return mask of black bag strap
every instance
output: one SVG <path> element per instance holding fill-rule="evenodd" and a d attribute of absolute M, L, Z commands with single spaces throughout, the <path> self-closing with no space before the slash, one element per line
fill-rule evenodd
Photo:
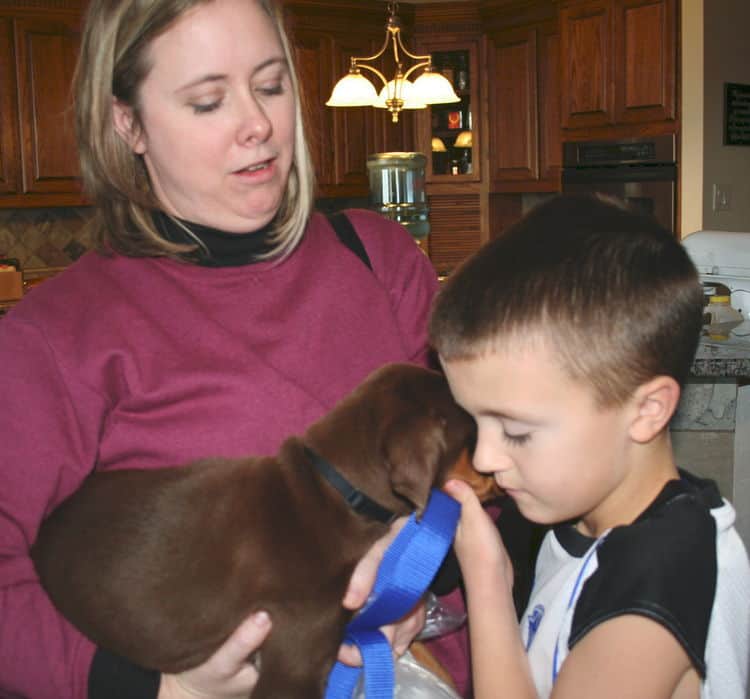
<path fill-rule="evenodd" d="M 372 271 L 372 265 L 370 259 L 362 242 L 350 220 L 344 212 L 337 212 L 328 215 L 328 219 L 334 229 L 339 240 L 348 248 Z"/>

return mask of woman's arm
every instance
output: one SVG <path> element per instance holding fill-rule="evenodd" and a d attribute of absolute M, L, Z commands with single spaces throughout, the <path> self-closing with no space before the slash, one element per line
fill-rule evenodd
<path fill-rule="evenodd" d="M 97 396 L 83 394 L 86 388 L 80 385 L 78 395 L 72 395 L 61 375 L 59 364 L 41 332 L 32 324 L 15 320 L 13 312 L 0 323 L 0 376 L 3 389 L 3 406 L 0 416 L 0 441 L 2 448 L 0 459 L 0 664 L 0 696 L 31 696 L 35 699 L 86 699 L 88 674 L 95 647 L 60 616 L 40 586 L 29 552 L 43 518 L 84 479 L 93 462 L 95 426 L 87 425 L 79 408 L 96 410 Z"/>

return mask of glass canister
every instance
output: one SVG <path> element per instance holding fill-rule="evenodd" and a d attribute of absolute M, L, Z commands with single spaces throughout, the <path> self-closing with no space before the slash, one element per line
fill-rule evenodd
<path fill-rule="evenodd" d="M 386 152 L 369 155 L 367 163 L 370 187 L 370 207 L 389 218 L 398 222 L 405 226 L 412 236 L 423 249 L 430 230 L 427 201 L 424 188 L 425 178 L 426 156 L 418 152 Z"/>

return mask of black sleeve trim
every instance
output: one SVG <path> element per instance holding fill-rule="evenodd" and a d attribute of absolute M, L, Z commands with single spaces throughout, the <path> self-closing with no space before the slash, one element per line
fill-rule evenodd
<path fill-rule="evenodd" d="M 705 678 L 705 651 L 709 624 L 715 596 L 717 575 L 716 523 L 702 500 L 691 495 L 681 494 L 627 527 L 616 527 L 597 550 L 598 566 L 596 571 L 586 582 L 575 610 L 569 643 L 570 648 L 597 624 L 624 614 L 637 614 L 650 618 L 668 629 L 683 647 L 698 672 Z"/>
<path fill-rule="evenodd" d="M 153 670 L 147 670 L 134 665 L 127 660 L 103 649 L 97 649 L 89 672 L 88 699 L 157 699 L 161 677 L 160 672 Z"/>

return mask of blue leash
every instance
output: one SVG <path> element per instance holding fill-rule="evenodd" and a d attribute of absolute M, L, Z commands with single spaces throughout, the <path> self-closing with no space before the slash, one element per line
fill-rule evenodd
<path fill-rule="evenodd" d="M 460 515 L 460 506 L 454 499 L 434 488 L 426 508 L 418 521 L 414 513 L 387 550 L 381 563 L 371 598 L 347 626 L 344 642 L 358 646 L 363 659 L 365 695 L 367 699 L 392 699 L 395 685 L 392 650 L 385 636 L 379 631 L 379 627 L 396 621 L 412 610 L 434 577 L 450 547 Z M 351 699 L 363 669 L 336 662 L 329 675 L 325 699 Z"/>

